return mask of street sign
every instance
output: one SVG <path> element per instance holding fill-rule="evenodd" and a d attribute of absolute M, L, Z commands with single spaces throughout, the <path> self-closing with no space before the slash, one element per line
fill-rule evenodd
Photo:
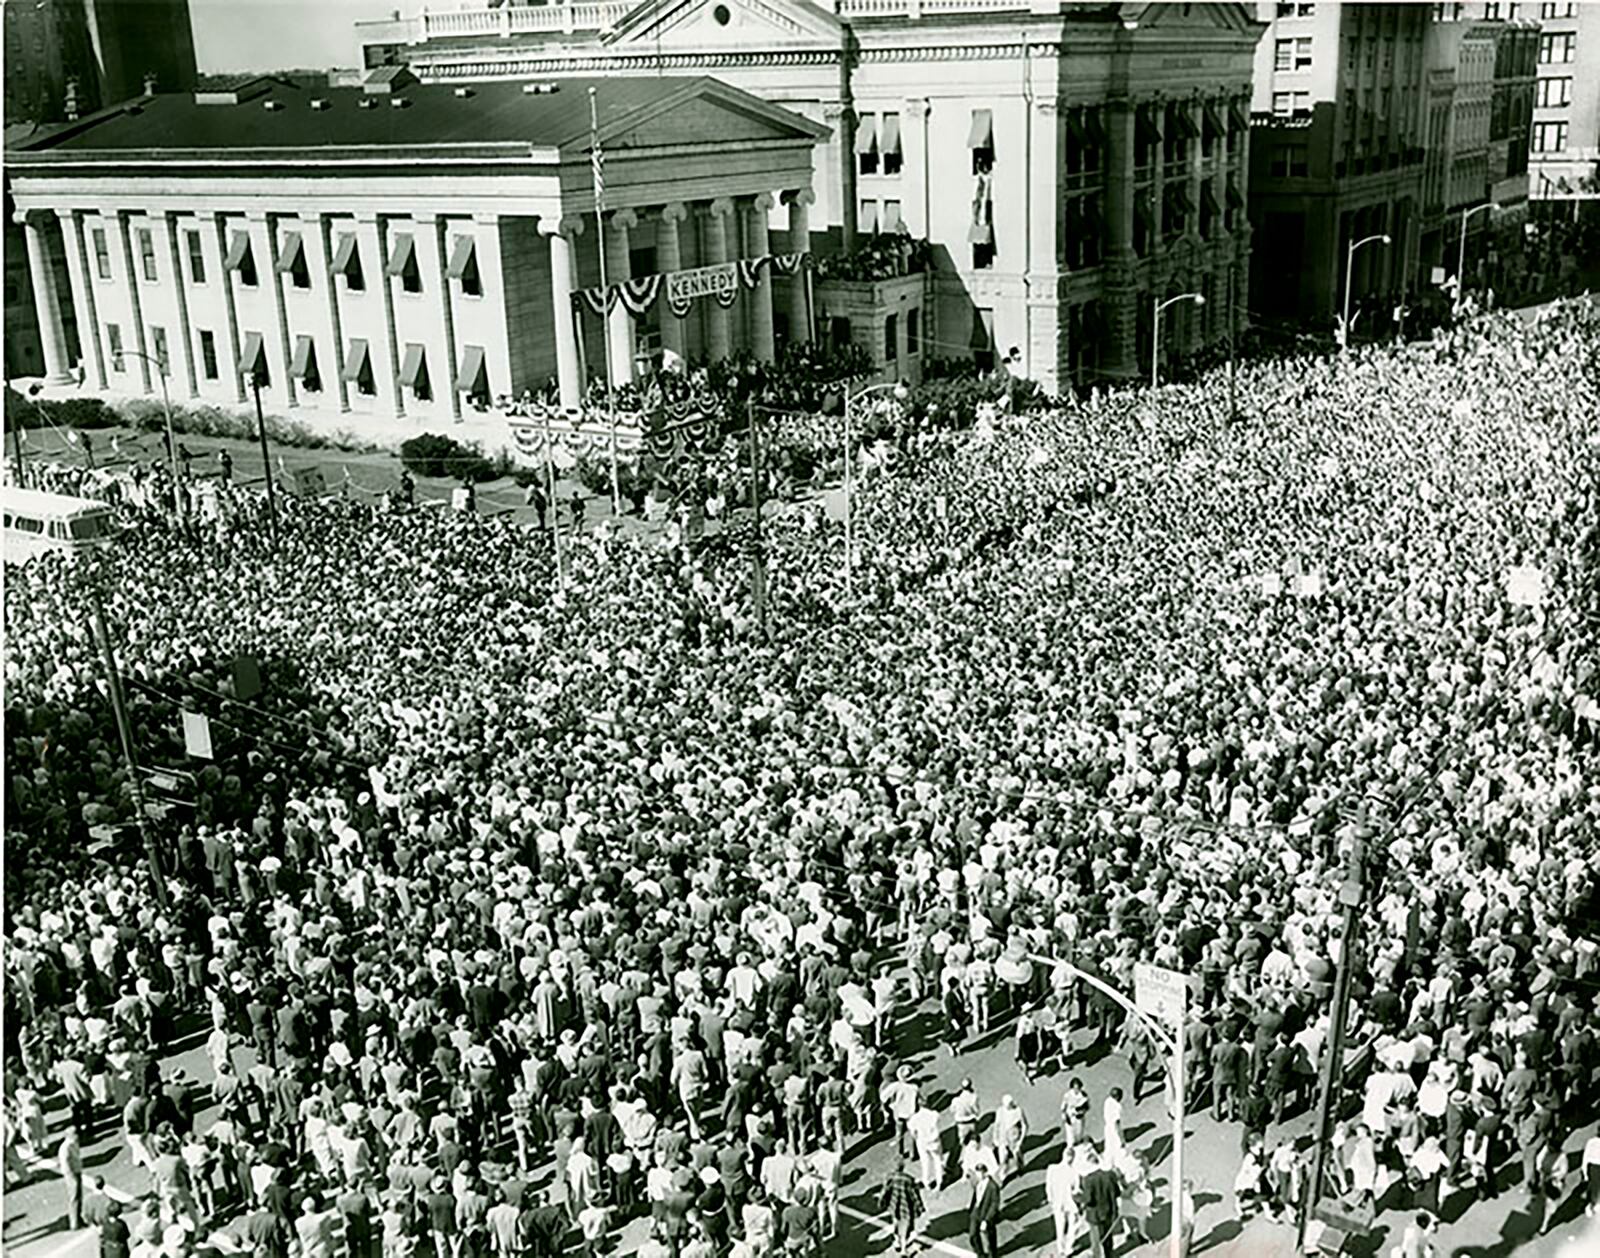
<path fill-rule="evenodd" d="M 1147 963 L 1137 963 L 1134 970 L 1135 1004 L 1138 1009 L 1175 1034 L 1183 1025 L 1186 1005 L 1186 978 L 1182 973 Z"/>

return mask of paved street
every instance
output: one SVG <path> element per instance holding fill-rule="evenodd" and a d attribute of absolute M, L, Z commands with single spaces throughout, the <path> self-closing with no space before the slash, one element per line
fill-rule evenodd
<path fill-rule="evenodd" d="M 1129 1090 L 1131 1076 L 1125 1060 L 1114 1054 L 1090 1055 L 1088 1030 L 1078 1032 L 1069 1068 L 1028 1084 L 1015 1064 L 1009 1023 L 998 1022 L 990 1035 L 953 1056 L 944 1046 L 928 1050 L 937 1024 L 932 1003 L 926 1003 L 900 1027 L 919 1081 L 944 1108 L 964 1077 L 971 1077 L 987 1112 L 1008 1092 L 1025 1108 L 1030 1127 L 1024 1173 L 1005 1184 L 1000 1241 L 1007 1258 L 1041 1258 L 1054 1252 L 1053 1230 L 1044 1201 L 1044 1170 L 1060 1153 L 1058 1123 L 1060 1095 L 1070 1075 L 1083 1077 L 1093 1103 L 1088 1131 L 1099 1138 L 1099 1103 L 1112 1085 Z M 1526 1195 L 1513 1186 L 1493 1202 L 1471 1206 L 1463 1196 L 1445 1203 L 1440 1253 L 1458 1258 L 1589 1258 L 1600 1253 L 1600 1230 L 1585 1232 L 1576 1174 L 1571 1174 L 1548 1231 L 1538 1235 L 1543 1219 L 1529 1213 Z M 1231 1187 L 1240 1154 L 1238 1125 L 1216 1123 L 1204 1111 L 1189 1122 L 1184 1171 L 1196 1184 L 1197 1225 L 1195 1251 L 1221 1258 L 1268 1258 L 1293 1252 L 1292 1223 L 1259 1218 L 1241 1227 Z M 52 1171 L 5 1195 L 3 1250 L 20 1258 L 84 1258 L 95 1251 L 92 1231 L 66 1232 L 63 1187 Z M 887 1225 L 877 1217 L 879 1188 L 893 1163 L 892 1139 L 853 1142 L 846 1167 L 842 1230 L 827 1251 L 847 1258 L 890 1252 Z M 1141 1105 L 1128 1106 L 1124 1126 L 1129 1145 L 1155 1167 L 1157 1206 L 1150 1223 L 1152 1244 L 1133 1246 L 1124 1233 L 1118 1258 L 1156 1258 L 1167 1253 L 1167 1224 L 1163 1207 L 1169 1170 L 1170 1130 L 1161 1095 L 1148 1091 Z M 926 1253 L 968 1255 L 965 1214 L 967 1189 L 957 1182 L 928 1199 L 922 1239 Z M 124 1141 L 104 1136 L 86 1150 L 89 1174 L 103 1174 L 112 1187 L 134 1197 L 148 1191 L 148 1175 L 133 1167 Z M 212 1077 L 197 1036 L 163 1063 L 168 1072 L 179 1065 L 204 1083 Z M 1350 1252 L 1386 1256 L 1404 1227 L 1405 1211 L 1391 1210 L 1379 1219 L 1383 1242 Z M 1587 1128 L 1567 1139 L 1568 1167 L 1575 1170 Z M 637 1220 L 620 1238 L 619 1251 L 626 1253 L 644 1234 Z M 1309 1116 L 1303 1114 L 1268 1134 L 1309 1129 Z M 66 1117 L 60 1105 L 50 1111 L 52 1146 Z M 209 1110 L 198 1121 L 202 1131 L 215 1116 Z M 548 1181 L 548 1167 L 535 1180 L 536 1187 Z M 953 1133 L 946 1129 L 947 1151 L 953 1151 Z M 240 1051 L 241 1065 L 248 1066 L 251 1054 Z"/>

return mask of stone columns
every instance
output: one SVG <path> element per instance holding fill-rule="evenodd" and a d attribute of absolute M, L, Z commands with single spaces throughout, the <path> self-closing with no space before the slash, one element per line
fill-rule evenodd
<path fill-rule="evenodd" d="M 608 360 L 608 380 L 613 387 L 630 384 L 633 378 L 635 350 L 635 319 L 619 299 L 608 313 L 606 349 Z M 607 283 L 617 285 L 631 279 L 630 232 L 639 222 L 633 209 L 624 208 L 611 213 L 609 223 L 603 224 Z"/>
<path fill-rule="evenodd" d="M 168 243 L 169 270 L 176 292 L 179 321 L 179 334 L 183 348 L 183 357 L 190 398 L 199 398 L 198 374 L 195 360 L 194 339 L 190 321 L 187 292 L 188 286 L 184 276 L 179 239 L 181 231 L 178 225 L 178 214 L 169 211 L 163 214 L 163 227 Z"/>
<path fill-rule="evenodd" d="M 732 201 L 727 198 L 718 198 L 709 205 L 704 223 L 704 246 L 703 254 L 706 265 L 717 265 L 730 261 L 727 239 L 727 222 L 734 209 Z M 702 301 L 706 314 L 706 340 L 707 358 L 716 360 L 728 357 L 730 352 L 729 312 L 713 299 Z"/>
<path fill-rule="evenodd" d="M 572 296 L 575 288 L 575 277 L 572 238 L 582 233 L 583 219 L 540 219 L 538 230 L 549 238 L 552 309 L 560 405 L 566 409 L 580 406 L 583 390 L 578 359 L 576 330 Z"/>
<path fill-rule="evenodd" d="M 36 314 L 40 330 L 45 370 L 45 383 L 53 385 L 69 383 L 75 378 L 69 362 L 66 337 L 55 280 L 55 274 L 42 217 L 39 212 L 19 212 L 15 217 L 24 228 Z"/>
<path fill-rule="evenodd" d="M 324 286 L 333 356 L 330 363 L 318 363 L 325 383 L 330 373 L 336 386 L 340 413 L 350 411 L 349 385 L 344 376 L 345 349 L 338 295 L 338 280 L 332 269 L 333 256 L 332 221 L 326 214 L 311 212 L 300 215 L 302 247 L 314 239 L 318 245 L 317 264 L 311 271 L 314 282 Z"/>
<path fill-rule="evenodd" d="M 454 324 L 452 287 L 448 271 L 448 254 L 449 244 L 446 219 L 434 214 L 420 213 L 414 216 L 418 226 L 428 231 L 432 238 L 436 263 L 435 281 L 439 293 L 446 360 L 445 375 L 448 381 L 450 413 L 454 421 L 461 421 L 461 402 L 458 387 L 458 359 Z"/>
<path fill-rule="evenodd" d="M 137 361 L 140 369 L 143 392 L 152 393 L 150 367 L 140 292 L 140 286 L 132 250 L 131 235 L 125 214 L 114 208 L 102 210 L 103 216 L 114 225 L 119 245 L 117 255 L 122 261 L 132 317 L 135 346 L 138 352 Z"/>
<path fill-rule="evenodd" d="M 750 326 L 753 354 L 757 362 L 771 364 L 776 356 L 772 302 L 772 282 L 770 266 L 762 269 L 756 287 L 746 296 L 750 303 Z M 770 251 L 769 215 L 774 203 L 771 194 L 764 192 L 753 198 L 746 208 L 746 254 L 752 260 L 767 256 Z"/>
<path fill-rule="evenodd" d="M 925 238 L 931 237 L 931 183 L 932 173 L 930 161 L 929 130 L 930 100 L 926 97 L 906 99 L 903 104 L 901 138 L 905 150 L 904 167 L 917 182 L 921 193 L 915 202 L 919 210 L 915 215 L 905 212 L 914 201 L 907 197 L 902 203 L 902 215 L 913 235 Z"/>
<path fill-rule="evenodd" d="M 56 212 L 62 224 L 70 279 L 79 316 L 79 343 L 90 351 L 83 354 L 86 371 L 91 353 L 98 387 L 104 391 L 108 386 L 105 358 L 94 290 L 94 279 L 90 267 L 81 219 L 76 211 L 60 210 Z"/>
<path fill-rule="evenodd" d="M 662 207 L 657 227 L 657 270 L 664 275 L 682 269 L 679 226 L 687 216 L 687 208 L 680 202 L 673 202 Z M 659 298 L 661 344 L 664 351 L 670 351 L 682 359 L 686 358 L 683 320 L 673 313 L 666 303 L 664 290 Z"/>
<path fill-rule="evenodd" d="M 804 263 L 791 279 L 789 285 L 789 338 L 797 343 L 809 343 L 812 338 L 809 272 Z M 815 201 L 815 195 L 809 187 L 783 193 L 783 199 L 789 209 L 789 249 L 793 252 L 808 252 L 810 244 L 809 208 Z"/>
<path fill-rule="evenodd" d="M 225 261 L 228 253 L 227 222 L 222 214 L 213 212 L 212 219 L 217 246 L 218 280 L 224 294 L 227 329 L 227 346 L 232 378 L 237 401 L 243 403 L 246 399 L 246 392 L 241 370 L 239 332 L 235 291 L 235 273 L 226 268 Z"/>
<path fill-rule="evenodd" d="M 266 245 L 266 254 L 280 338 L 283 388 L 288 407 L 298 407 L 298 396 L 291 368 L 293 360 L 293 347 L 290 337 L 286 301 L 283 288 L 284 277 L 279 270 L 279 249 L 273 217 L 263 212 L 253 212 L 246 215 L 253 233 L 258 225 L 264 234 Z"/>
<path fill-rule="evenodd" d="M 501 217 L 496 211 L 474 214 L 475 255 L 486 301 L 498 301 L 500 310 L 505 311 L 504 295 L 507 287 L 501 248 Z M 491 400 L 500 394 L 512 394 L 515 390 L 506 316 L 502 314 L 495 322 L 498 335 L 485 336 L 485 365 Z"/>
<path fill-rule="evenodd" d="M 375 241 L 385 323 L 389 390 L 397 417 L 405 417 L 404 389 L 400 382 L 400 363 L 392 286 L 395 279 L 388 274 L 389 254 L 389 239 L 386 218 L 376 214 L 357 214 L 358 225 L 368 228 Z"/>

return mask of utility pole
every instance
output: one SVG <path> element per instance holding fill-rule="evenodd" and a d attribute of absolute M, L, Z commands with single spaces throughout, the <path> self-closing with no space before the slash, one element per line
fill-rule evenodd
<path fill-rule="evenodd" d="M 566 581 L 561 533 L 557 484 L 553 460 L 554 436 L 548 407 L 540 405 L 539 412 L 542 418 L 546 473 L 549 490 L 549 502 L 551 517 L 553 550 L 558 586 L 564 588 Z"/>
<path fill-rule="evenodd" d="M 9 418 L 14 461 L 16 481 L 19 488 L 27 488 L 26 468 L 21 441 L 21 426 L 20 417 L 15 415 Z"/>
<path fill-rule="evenodd" d="M 1236 338 L 1237 334 L 1236 295 L 1237 261 L 1230 262 L 1229 273 L 1228 315 L 1229 323 L 1229 359 L 1228 363 L 1229 415 L 1229 424 L 1237 424 L 1238 418 L 1236 383 Z"/>
<path fill-rule="evenodd" d="M 762 528 L 761 478 L 759 420 L 760 407 L 747 398 L 746 405 L 749 430 L 752 479 L 752 502 L 754 513 L 754 535 L 752 551 L 752 595 L 756 617 L 763 640 L 768 637 L 765 561 Z"/>
<path fill-rule="evenodd" d="M 158 907 L 165 910 L 168 904 L 167 889 L 158 851 L 148 826 L 142 780 L 135 756 L 132 727 L 106 622 L 103 604 L 99 591 L 90 582 L 89 587 L 93 631 L 101 652 L 110 697 L 135 804 L 137 825 L 146 854 Z"/>
<path fill-rule="evenodd" d="M 275 499 L 274 479 L 270 461 L 267 433 L 260 393 L 260 371 L 252 370 L 251 381 L 258 421 L 258 433 L 264 469 L 272 545 L 275 553 L 278 547 L 278 517 Z"/>
<path fill-rule="evenodd" d="M 1297 1228 L 1297 1252 L 1304 1249 L 1307 1226 L 1321 1196 L 1331 1131 L 1339 1101 L 1351 985 L 1359 942 L 1360 910 L 1365 897 L 1364 859 L 1366 839 L 1358 832 L 1353 839 L 1345 880 L 1338 894 L 1344 913 L 1326 1064 L 1322 1075 L 1312 1176 L 1302 1201 Z"/>

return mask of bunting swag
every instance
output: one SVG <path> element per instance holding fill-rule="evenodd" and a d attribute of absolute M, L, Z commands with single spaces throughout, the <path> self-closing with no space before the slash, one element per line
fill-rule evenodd
<path fill-rule="evenodd" d="M 711 296 L 724 310 L 732 306 L 740 289 L 752 290 L 759 285 L 763 271 L 769 269 L 778 275 L 793 276 L 808 264 L 810 255 L 802 252 L 743 259 L 733 262 L 641 277 L 605 287 L 591 287 L 575 291 L 572 297 L 598 316 L 609 315 L 619 298 L 627 310 L 636 317 L 645 315 L 663 295 L 672 314 L 680 318 L 687 317 L 697 299 Z"/>

